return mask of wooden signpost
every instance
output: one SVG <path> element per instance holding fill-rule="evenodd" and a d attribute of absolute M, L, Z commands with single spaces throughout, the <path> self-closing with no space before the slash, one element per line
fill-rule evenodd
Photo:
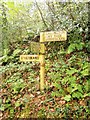
<path fill-rule="evenodd" d="M 36 54 L 38 50 L 38 53 L 40 50 L 40 55 L 20 55 L 20 61 L 26 62 L 29 61 L 27 62 L 32 61 L 36 61 L 40 62 L 40 90 L 43 91 L 44 89 L 44 85 L 45 71 L 45 46 L 44 42 L 55 41 L 63 41 L 67 40 L 67 32 L 65 31 L 57 31 L 59 32 L 55 31 L 52 31 L 48 32 L 41 32 L 40 35 L 40 42 L 38 43 L 33 42 L 31 46 L 31 50 L 32 52 L 36 52 Z"/>
<path fill-rule="evenodd" d="M 40 43 L 38 42 L 31 42 L 30 44 L 31 52 L 36 53 L 38 53 L 39 55 L 40 51 Z"/>

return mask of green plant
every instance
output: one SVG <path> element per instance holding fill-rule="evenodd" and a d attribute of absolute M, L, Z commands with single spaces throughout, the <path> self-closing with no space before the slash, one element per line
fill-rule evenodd
<path fill-rule="evenodd" d="M 22 79 L 13 83 L 12 84 L 11 89 L 12 87 L 13 93 L 19 93 L 21 89 L 24 89 L 25 85 L 22 81 Z"/>
<path fill-rule="evenodd" d="M 53 91 L 51 95 L 55 97 L 55 96 L 57 97 L 62 96 L 63 93 L 64 98 L 66 101 L 70 101 L 74 99 L 83 99 L 85 95 L 88 96 L 89 96 L 89 91 L 88 91 L 89 83 L 88 79 L 86 77 L 90 76 L 89 75 L 89 64 L 86 60 L 86 54 L 85 57 L 82 57 L 82 55 L 83 51 L 79 53 L 77 50 L 83 50 L 84 44 L 85 43 L 80 42 L 79 46 L 78 43 L 74 43 L 70 45 L 68 49 L 69 53 L 67 53 L 71 56 L 67 59 L 66 58 L 66 62 L 62 60 L 65 58 L 60 59 L 60 61 L 62 61 L 60 64 L 56 62 L 53 66 L 52 70 L 50 71 L 54 71 L 48 74 L 53 81 L 53 85 L 56 89 L 56 91 Z M 75 54 L 71 54 L 72 51 Z M 87 92 L 85 92 L 85 88 L 86 90 Z M 59 68 L 61 67 L 62 69 Z M 83 81 L 84 78 L 84 83 Z"/>

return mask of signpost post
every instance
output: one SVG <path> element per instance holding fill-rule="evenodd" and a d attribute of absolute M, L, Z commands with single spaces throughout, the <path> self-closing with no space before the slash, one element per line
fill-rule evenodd
<path fill-rule="evenodd" d="M 44 84 L 45 70 L 45 45 L 44 44 L 40 44 L 40 49 L 41 47 L 40 52 L 40 90 L 43 91 L 44 89 Z M 40 33 L 40 42 L 44 42 L 44 33 Z"/>
<path fill-rule="evenodd" d="M 20 61 L 26 62 L 29 61 L 36 61 L 40 62 L 40 90 L 43 91 L 44 89 L 44 85 L 45 71 L 45 43 L 44 45 L 45 42 L 54 41 L 63 41 L 67 40 L 67 32 L 65 31 L 57 31 L 59 32 L 55 31 L 51 31 L 49 32 L 41 32 L 40 35 L 40 42 L 38 43 L 32 43 L 32 46 L 31 48 L 34 53 L 35 50 L 35 52 L 40 51 L 40 54 L 39 52 L 40 55 L 20 55 Z M 37 46 L 36 47 L 36 51 L 35 49 L 35 48 L 32 47 Z"/>

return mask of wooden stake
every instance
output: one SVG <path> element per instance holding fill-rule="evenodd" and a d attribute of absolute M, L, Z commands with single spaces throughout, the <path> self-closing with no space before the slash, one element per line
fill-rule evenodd
<path fill-rule="evenodd" d="M 45 70 L 45 54 L 44 56 L 45 52 L 45 47 L 44 43 L 41 43 L 40 46 L 40 91 L 43 91 L 44 89 L 44 84 Z M 44 33 L 40 33 L 40 42 L 44 42 Z"/>

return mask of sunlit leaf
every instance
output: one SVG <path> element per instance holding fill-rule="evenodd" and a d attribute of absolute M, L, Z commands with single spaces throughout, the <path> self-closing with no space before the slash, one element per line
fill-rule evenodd
<path fill-rule="evenodd" d="M 67 53 L 69 54 L 74 51 L 76 46 L 74 45 L 76 44 L 71 44 L 68 48 L 68 49 Z"/>
<path fill-rule="evenodd" d="M 69 101 L 71 100 L 71 95 L 66 95 L 64 98 L 64 100 Z"/>

